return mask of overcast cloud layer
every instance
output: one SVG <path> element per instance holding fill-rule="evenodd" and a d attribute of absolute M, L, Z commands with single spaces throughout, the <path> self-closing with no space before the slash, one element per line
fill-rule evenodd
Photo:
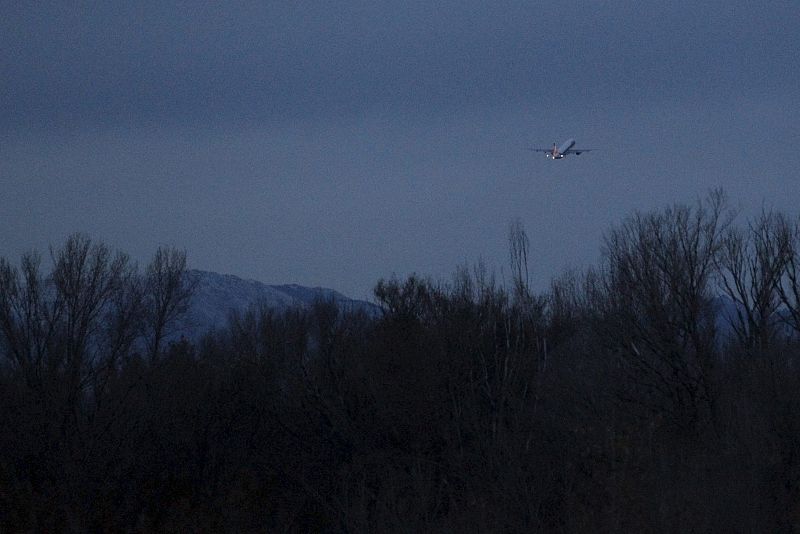
<path fill-rule="evenodd" d="M 712 187 L 723 187 L 746 214 L 768 205 L 795 214 L 800 203 L 799 169 L 800 5 L 796 2 L 626 2 L 350 2 L 160 3 L 3 3 L 0 30 L 0 255 L 15 257 L 24 250 L 60 243 L 69 232 L 85 231 L 146 261 L 159 243 L 186 247 L 193 267 L 232 273 L 273 283 L 326 285 L 363 299 L 378 277 L 414 271 L 444 277 L 459 264 L 483 258 L 498 271 L 505 264 L 508 221 L 521 217 L 531 238 L 539 284 L 569 265 L 580 266 L 597 258 L 602 232 L 632 210 L 692 201 Z M 552 163 L 524 149 L 571 137 L 604 151 Z"/>

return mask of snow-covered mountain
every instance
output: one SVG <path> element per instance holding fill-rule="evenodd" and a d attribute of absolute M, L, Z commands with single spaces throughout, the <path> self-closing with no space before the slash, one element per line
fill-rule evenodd
<path fill-rule="evenodd" d="M 362 310 L 371 314 L 377 313 L 377 306 L 369 302 L 351 299 L 332 289 L 316 287 L 310 288 L 294 284 L 282 285 L 268 285 L 258 281 L 243 279 L 237 276 L 198 270 L 189 270 L 186 275 L 195 283 L 195 289 L 181 333 L 188 338 L 195 339 L 212 328 L 225 327 L 232 311 L 242 312 L 251 307 L 264 307 L 282 310 L 292 307 L 308 308 L 317 300 L 333 301 L 344 311 Z"/>

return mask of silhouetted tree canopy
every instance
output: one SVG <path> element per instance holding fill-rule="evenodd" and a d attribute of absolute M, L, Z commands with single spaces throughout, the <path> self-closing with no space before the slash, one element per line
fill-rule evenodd
<path fill-rule="evenodd" d="M 50 250 L 52 269 L 44 274 L 39 254 L 25 254 L 17 264 L 0 258 L 0 532 L 89 532 L 588 532 L 793 531 L 800 528 L 800 283 L 800 224 L 785 214 L 767 212 L 742 224 L 727 208 L 723 194 L 715 192 L 695 203 L 630 215 L 605 235 L 598 266 L 557 276 L 546 291 L 534 293 L 528 279 L 537 258 L 520 220 L 509 228 L 510 287 L 499 284 L 483 265 L 458 268 L 450 281 L 436 281 L 416 275 L 377 281 L 374 293 L 379 315 L 344 310 L 327 301 L 285 310 L 255 308 L 232 314 L 227 325 L 196 340 L 179 339 L 176 327 L 193 294 L 184 251 L 160 248 L 142 272 L 128 257 L 82 235 L 72 235 L 61 248 Z"/>

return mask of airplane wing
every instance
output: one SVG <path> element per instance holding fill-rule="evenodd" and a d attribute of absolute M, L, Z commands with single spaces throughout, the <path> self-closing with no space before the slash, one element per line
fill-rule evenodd
<path fill-rule="evenodd" d="M 553 148 L 529 148 L 529 150 L 536 152 L 551 153 L 553 152 Z"/>
<path fill-rule="evenodd" d="M 593 151 L 598 149 L 582 149 L 584 148 L 577 149 L 571 148 L 566 151 L 562 154 L 566 155 L 570 154 L 579 155 L 583 152 L 588 152 Z"/>

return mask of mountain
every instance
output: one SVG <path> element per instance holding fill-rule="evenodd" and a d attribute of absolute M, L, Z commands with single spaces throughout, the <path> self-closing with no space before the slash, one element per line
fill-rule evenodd
<path fill-rule="evenodd" d="M 244 311 L 251 307 L 266 307 L 280 311 L 292 307 L 309 308 L 316 300 L 333 301 L 344 311 L 356 311 L 361 310 L 371 315 L 377 314 L 379 309 L 376 305 L 366 301 L 352 299 L 332 289 L 317 287 L 311 288 L 294 284 L 282 285 L 268 285 L 258 281 L 245 279 L 233 275 L 197 270 L 189 270 L 186 276 L 195 283 L 195 290 L 180 334 L 195 340 L 208 330 L 225 326 L 231 313 Z"/>

